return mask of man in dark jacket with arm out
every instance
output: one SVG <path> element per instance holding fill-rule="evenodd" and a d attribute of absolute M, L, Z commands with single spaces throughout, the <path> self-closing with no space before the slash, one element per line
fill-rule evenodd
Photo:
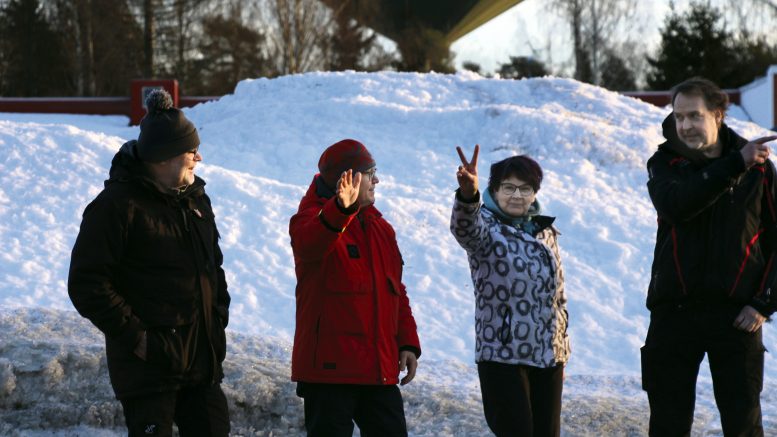
<path fill-rule="evenodd" d="M 393 229 L 374 206 L 374 190 L 378 182 L 374 160 L 363 144 L 353 140 L 343 140 L 326 149 L 319 160 L 319 170 L 289 224 L 297 278 L 296 299 L 296 326 L 292 359 L 292 380 L 298 381 L 298 393 L 304 398 L 305 426 L 309 436 L 335 437 L 352 435 L 355 421 L 363 436 L 407 436 L 402 399 L 397 385 L 400 371 L 408 371 L 401 384 L 409 383 L 414 377 L 421 350 L 407 294 L 402 281 L 402 261 Z"/>
<path fill-rule="evenodd" d="M 651 411 L 650 436 L 690 436 L 694 410 L 696 381 L 702 358 L 707 354 L 723 430 L 725 436 L 763 436 L 760 401 L 763 378 L 764 352 L 761 326 L 777 308 L 774 291 L 777 268 L 777 215 L 775 211 L 775 169 L 769 158 L 769 148 L 764 144 L 777 138 L 767 137 L 747 142 L 723 123 L 728 101 L 727 95 L 711 82 L 701 78 L 692 78 L 676 86 L 672 94 L 673 111 L 663 123 L 665 140 L 647 164 L 649 174 L 648 191 L 659 218 L 652 272 L 647 299 L 651 320 L 642 355 L 642 384 L 648 395 Z"/>
<path fill-rule="evenodd" d="M 214 216 L 204 188 L 205 182 L 194 174 L 195 165 L 203 159 L 198 151 L 199 139 L 195 126 L 173 105 L 169 94 L 158 89 L 147 98 L 148 113 L 142 121 L 139 139 L 127 142 L 115 156 L 104 189 L 85 209 L 80 231 L 73 249 L 68 284 L 69 295 L 77 310 L 105 334 L 108 370 L 115 394 L 122 404 L 130 436 L 171 436 L 175 421 L 181 436 L 227 436 L 230 429 L 226 399 L 220 387 L 223 376 L 222 365 L 226 350 L 225 331 L 230 300 L 225 279 Z"/>

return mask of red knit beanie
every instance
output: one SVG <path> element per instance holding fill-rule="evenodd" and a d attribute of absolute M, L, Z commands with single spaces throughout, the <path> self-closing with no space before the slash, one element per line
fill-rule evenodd
<path fill-rule="evenodd" d="M 364 172 L 375 166 L 375 161 L 369 152 L 363 144 L 355 140 L 349 139 L 344 139 L 328 147 L 321 156 L 318 165 L 321 176 L 326 184 L 330 187 L 334 188 L 342 173 L 352 168 L 354 172 Z"/>

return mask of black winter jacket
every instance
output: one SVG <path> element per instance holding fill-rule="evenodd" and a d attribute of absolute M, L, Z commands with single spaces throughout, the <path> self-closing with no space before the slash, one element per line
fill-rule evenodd
<path fill-rule="evenodd" d="M 223 376 L 221 365 L 226 349 L 224 329 L 227 325 L 230 297 L 227 290 L 215 222 L 209 199 L 204 190 L 204 181 L 200 178 L 180 193 L 161 189 L 147 177 L 141 162 L 134 157 L 134 141 L 130 141 L 115 155 L 105 188 L 85 209 L 80 231 L 73 249 L 68 282 L 69 295 L 79 313 L 90 320 L 105 334 L 107 361 L 112 385 L 118 398 L 177 389 L 187 385 L 219 382 Z M 133 353 L 143 331 L 147 332 L 147 361 L 142 360 Z"/>
<path fill-rule="evenodd" d="M 651 311 L 663 307 L 700 303 L 743 306 L 751 305 L 767 317 L 774 312 L 776 302 L 773 291 L 777 262 L 774 258 L 775 240 L 775 170 L 772 162 L 747 168 L 739 151 L 747 142 L 723 123 L 718 134 L 724 150 L 719 158 L 710 159 L 684 145 L 676 135 L 674 119 L 672 114 L 663 122 L 665 141 L 648 161 L 647 166 L 649 174 L 648 191 L 658 215 L 658 227 L 652 272 L 646 304 Z"/>

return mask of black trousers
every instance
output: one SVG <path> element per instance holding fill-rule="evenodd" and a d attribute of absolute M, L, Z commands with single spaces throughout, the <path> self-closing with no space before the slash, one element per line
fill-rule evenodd
<path fill-rule="evenodd" d="M 706 353 L 708 357 L 716 403 L 720 413 L 724 436 L 763 436 L 760 398 L 763 382 L 764 360 L 764 349 L 761 330 L 751 334 L 734 328 L 732 323 L 742 308 L 713 306 L 696 306 L 688 308 L 667 308 L 653 311 L 645 345 L 641 349 L 643 389 L 647 392 L 651 411 L 649 436 L 690 436 L 695 404 L 695 393 L 697 377 L 701 361 Z"/>
<path fill-rule="evenodd" d="M 547 368 L 491 362 L 479 362 L 478 368 L 484 412 L 488 426 L 497 437 L 551 437 L 560 435 L 560 419 L 563 378 L 563 365 Z"/>
<path fill-rule="evenodd" d="M 184 388 L 177 391 L 159 393 L 123 399 L 121 401 L 124 411 L 129 437 L 144 436 L 157 436 L 168 437 L 172 436 L 174 422 L 177 426 L 181 437 L 227 437 L 230 430 L 229 414 L 226 397 L 218 384 Z"/>
<path fill-rule="evenodd" d="M 309 437 L 352 437 L 355 422 L 363 437 L 407 437 L 407 430 L 401 393 L 396 385 L 381 386 L 374 385 L 298 383 L 298 392 L 304 399 L 305 428 Z"/>

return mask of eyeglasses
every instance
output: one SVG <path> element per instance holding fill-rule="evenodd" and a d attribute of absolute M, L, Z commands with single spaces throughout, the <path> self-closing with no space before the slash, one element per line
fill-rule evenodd
<path fill-rule="evenodd" d="M 505 195 L 510 196 L 514 195 L 517 191 L 521 197 L 526 197 L 531 196 L 534 192 L 533 186 L 527 185 L 518 186 L 508 183 L 504 183 L 499 186 L 499 191 Z"/>
<path fill-rule="evenodd" d="M 196 147 L 192 149 L 184 153 L 189 153 L 195 155 L 198 153 L 198 147 Z"/>
<path fill-rule="evenodd" d="M 370 170 L 362 173 L 364 177 L 371 181 L 374 178 L 377 171 L 377 168 L 375 167 Z"/>

